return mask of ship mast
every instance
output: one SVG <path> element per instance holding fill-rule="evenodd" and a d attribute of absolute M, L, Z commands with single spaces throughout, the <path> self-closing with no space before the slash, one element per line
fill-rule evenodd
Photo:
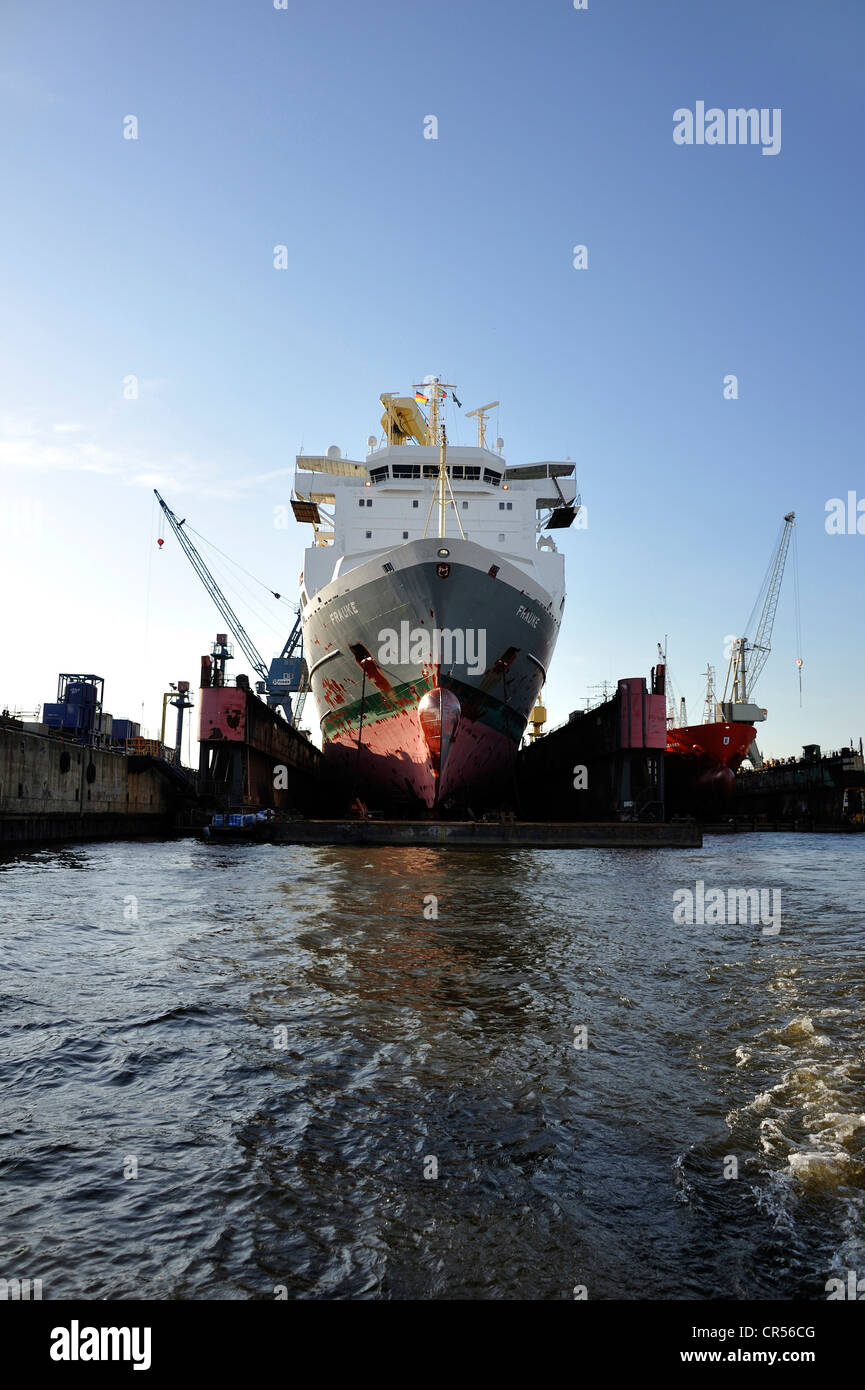
<path fill-rule="evenodd" d="M 477 418 L 478 426 L 478 447 L 482 449 L 486 447 L 485 437 L 486 423 L 486 416 L 495 408 L 499 406 L 500 402 L 496 401 L 466 413 L 466 418 Z"/>
<path fill-rule="evenodd" d="M 438 502 L 439 528 L 439 537 L 444 538 L 446 534 L 446 512 L 448 497 L 453 506 L 461 538 L 466 539 L 447 472 L 447 443 L 445 426 L 439 419 L 440 402 L 453 387 L 449 384 L 441 383 L 438 377 L 433 377 L 416 390 L 428 395 L 429 414 L 428 429 L 428 443 L 433 447 L 438 444 L 440 452 L 437 485 L 433 500 Z M 424 533 L 425 537 L 428 532 L 433 503 L 431 504 Z"/>
<path fill-rule="evenodd" d="M 440 450 L 438 484 L 439 534 L 442 539 L 446 533 L 446 508 L 445 483 L 447 479 L 446 456 L 447 449 L 446 432 L 443 424 L 440 430 Z"/>

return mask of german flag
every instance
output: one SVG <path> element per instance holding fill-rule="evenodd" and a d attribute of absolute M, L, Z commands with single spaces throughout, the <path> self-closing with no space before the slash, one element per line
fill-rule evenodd
<path fill-rule="evenodd" d="M 415 394 L 415 399 L 416 403 L 425 405 L 429 405 L 429 398 L 418 390 Z"/>

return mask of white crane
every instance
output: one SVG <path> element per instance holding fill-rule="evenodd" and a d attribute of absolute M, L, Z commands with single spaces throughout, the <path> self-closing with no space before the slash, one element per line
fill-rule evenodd
<path fill-rule="evenodd" d="M 771 651 L 771 640 L 786 561 L 795 522 L 795 512 L 784 515 L 781 533 L 772 555 L 747 626 L 755 635 L 752 639 L 746 636 L 736 638 L 733 643 L 720 709 L 721 717 L 726 721 L 751 723 L 762 722 L 766 717 L 766 711 L 753 704 L 754 688 Z M 755 743 L 748 754 L 755 766 L 761 766 L 762 760 Z"/>

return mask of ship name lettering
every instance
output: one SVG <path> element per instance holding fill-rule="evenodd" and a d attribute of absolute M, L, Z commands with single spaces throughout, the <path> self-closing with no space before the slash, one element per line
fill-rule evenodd
<path fill-rule="evenodd" d="M 517 614 L 533 628 L 537 627 L 539 620 L 539 615 L 526 608 L 522 605 L 517 609 Z"/>
<path fill-rule="evenodd" d="M 350 603 L 334 610 L 331 616 L 332 623 L 340 623 L 350 616 L 356 616 L 358 613 L 358 608 L 355 602 Z"/>

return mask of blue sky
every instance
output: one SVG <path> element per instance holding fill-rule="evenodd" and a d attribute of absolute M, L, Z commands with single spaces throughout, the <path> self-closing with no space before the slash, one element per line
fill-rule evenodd
<path fill-rule="evenodd" d="M 799 709 L 792 568 L 784 580 L 773 651 L 756 693 L 770 713 L 760 737 L 765 751 L 784 756 L 810 740 L 833 748 L 862 732 L 864 536 L 826 535 L 826 500 L 865 490 L 862 462 L 862 51 L 865 11 L 859 1 L 700 4 L 590 1 L 586 12 L 569 3 L 298 4 L 276 11 L 271 0 L 45 4 L 6 0 L 0 25 L 2 368 L 0 375 L 0 534 L 7 601 L 0 700 L 27 710 L 53 697 L 59 669 L 103 673 L 109 710 L 156 726 L 166 680 L 197 679 L 199 656 L 222 624 L 172 538 L 157 553 L 151 487 L 238 562 L 293 598 L 306 530 L 274 528 L 274 509 L 288 500 L 295 452 L 337 445 L 355 458 L 378 427 L 380 391 L 403 390 L 433 371 L 456 383 L 464 409 L 498 398 L 507 461 L 573 457 L 590 525 L 565 537 L 570 601 L 545 700 L 555 723 L 601 681 L 647 672 L 666 633 L 674 678 L 699 718 L 702 669 L 711 661 L 723 682 L 725 638 L 746 623 L 784 512 L 797 511 L 805 698 Z M 696 105 L 782 109 L 782 149 L 773 157 L 752 146 L 676 146 L 672 112 Z M 256 607 L 236 605 L 268 659 L 292 615 L 262 595 Z M 472 442 L 472 422 L 452 420 L 452 437 Z M 574 270 L 572 247 L 588 246 L 588 270 Z M 123 140 L 123 118 L 138 117 L 139 140 Z M 740 398 L 724 400 L 723 378 L 736 374 Z M 288 246 L 289 269 L 272 268 L 277 244 Z M 438 140 L 422 138 L 428 114 L 438 117 Z M 137 400 L 123 399 L 128 375 L 141 383 Z"/>

